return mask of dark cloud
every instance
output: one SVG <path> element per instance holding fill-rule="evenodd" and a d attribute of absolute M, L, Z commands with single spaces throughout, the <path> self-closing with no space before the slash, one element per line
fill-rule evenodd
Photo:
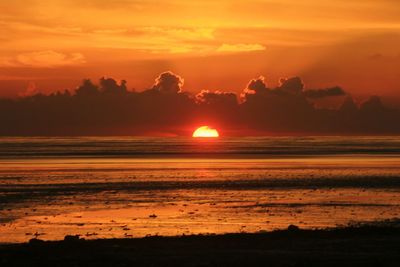
<path fill-rule="evenodd" d="M 343 102 L 339 109 L 340 112 L 349 114 L 353 114 L 357 112 L 358 111 L 358 107 L 351 96 L 347 96 Z"/>
<path fill-rule="evenodd" d="M 112 94 L 122 94 L 127 93 L 126 81 L 124 80 L 121 81 L 119 85 L 117 82 L 117 81 L 111 78 L 104 78 L 104 77 L 100 79 L 100 90 L 105 93 Z"/>
<path fill-rule="evenodd" d="M 247 94 L 264 94 L 268 92 L 269 90 L 265 82 L 265 78 L 262 76 L 260 76 L 260 77 L 256 79 L 252 79 L 247 86 L 244 92 Z"/>
<path fill-rule="evenodd" d="M 153 89 L 157 90 L 163 93 L 177 93 L 181 92 L 184 81 L 181 77 L 171 72 L 165 72 L 161 74 L 160 75 L 160 76 L 156 78 L 155 83 L 153 87 Z"/>
<path fill-rule="evenodd" d="M 238 100 L 236 94 L 229 92 L 216 91 L 212 92 L 207 90 L 204 90 L 196 95 L 197 113 L 197 117 L 202 124 L 212 123 L 213 125 L 217 125 L 221 127 L 229 127 L 232 125 L 239 123 L 239 109 Z"/>
<path fill-rule="evenodd" d="M 82 83 L 76 90 L 76 96 L 81 97 L 91 97 L 95 96 L 99 94 L 98 86 L 92 83 L 92 81 L 88 79 L 84 79 Z"/>
<path fill-rule="evenodd" d="M 252 125 L 252 127 L 258 130 L 264 131 L 295 132 L 297 128 L 300 131 L 308 131 L 308 125 L 312 125 L 308 121 L 312 119 L 313 106 L 301 93 L 304 86 L 300 78 L 294 77 L 295 78 L 281 79 L 278 88 L 267 89 L 263 79 L 254 80 L 248 85 L 259 85 L 258 90 L 253 93 L 247 93 L 249 86 L 244 90 L 244 102 L 242 103 L 241 114 L 246 122 Z M 307 123 L 303 123 L 306 119 Z"/>
<path fill-rule="evenodd" d="M 339 110 L 315 108 L 311 99 L 344 95 L 344 91 L 339 87 L 311 90 L 305 90 L 303 81 L 298 77 L 281 79 L 278 88 L 268 88 L 263 77 L 251 80 L 240 96 L 240 103 L 236 94 L 229 92 L 203 90 L 195 95 L 183 91 L 183 78 L 171 72 L 165 72 L 155 79 L 155 84 L 149 89 L 142 92 L 128 91 L 126 81 L 117 81 L 111 78 L 101 78 L 98 84 L 86 79 L 73 91 L 66 91 L 45 95 L 39 93 L 14 99 L 0 99 L 0 135 L 125 135 L 164 134 L 189 135 L 198 124 L 207 124 L 218 126 L 223 133 L 250 134 L 348 134 L 400 134 L 400 111 L 387 108 L 378 96 L 372 96 L 358 106 L 348 94 Z"/>
<path fill-rule="evenodd" d="M 284 78 L 280 79 L 280 86 L 277 88 L 280 90 L 287 93 L 294 94 L 301 94 L 304 88 L 304 85 L 302 81 L 299 77 L 295 77 L 286 79 Z"/>
<path fill-rule="evenodd" d="M 360 105 L 360 111 L 362 112 L 373 113 L 380 112 L 384 112 L 386 109 L 383 104 L 379 96 L 371 96 L 371 97 Z"/>
<path fill-rule="evenodd" d="M 321 98 L 337 96 L 342 96 L 346 95 L 345 91 L 340 87 L 331 87 L 333 88 L 319 89 L 315 89 L 307 90 L 303 91 L 304 96 L 308 98 L 315 98 L 313 99 Z"/>
<path fill-rule="evenodd" d="M 237 104 L 237 97 L 235 93 L 229 92 L 216 91 L 212 92 L 208 90 L 202 90 L 201 92 L 196 95 L 196 100 L 197 98 L 198 103 L 208 105 L 221 105 L 236 106 Z"/>

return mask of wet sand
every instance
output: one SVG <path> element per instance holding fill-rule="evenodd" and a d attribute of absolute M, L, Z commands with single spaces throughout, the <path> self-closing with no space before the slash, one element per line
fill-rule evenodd
<path fill-rule="evenodd" d="M 373 221 L 400 217 L 400 157 L 396 156 L 337 155 L 333 156 L 275 158 L 197 159 L 154 158 L 150 159 L 112 158 L 38 158 L 2 160 L 0 167 L 0 242 L 25 242 L 34 237 L 46 240 L 60 240 L 66 235 L 81 235 L 87 239 L 137 237 L 152 235 L 174 236 L 185 234 L 216 234 L 267 231 L 286 228 L 291 223 L 307 230 L 345 225 L 353 221 Z"/>
<path fill-rule="evenodd" d="M 212 259 L 202 265 L 218 265 L 219 255 L 226 255 L 220 260 L 228 261 L 226 265 L 241 263 L 240 257 L 248 259 L 260 253 L 261 260 L 274 259 L 273 263 L 289 266 L 302 262 L 296 255 L 311 255 L 321 262 L 326 249 L 332 254 L 349 259 L 345 248 L 351 250 L 353 244 L 358 254 L 368 258 L 376 250 L 379 257 L 383 256 L 387 240 L 389 258 L 393 256 L 391 244 L 398 235 L 374 235 L 374 230 L 365 236 L 342 236 L 317 229 L 334 228 L 356 222 L 372 222 L 400 218 L 400 137 L 352 137 L 262 138 L 222 138 L 208 142 L 184 138 L 6 138 L 0 139 L 0 243 L 24 243 L 33 238 L 49 241 L 61 240 L 67 235 L 78 235 L 87 241 L 72 245 L 73 250 L 62 253 L 70 243 L 41 243 L 36 252 L 51 262 L 50 255 L 57 255 L 54 261 L 76 254 L 78 264 L 86 261 L 82 251 L 100 251 L 89 254 L 89 262 L 98 262 L 109 251 L 117 253 L 113 248 L 127 247 L 120 256 L 132 262 L 137 258 L 139 263 L 154 260 L 161 266 L 164 258 L 171 265 L 175 254 L 182 258 L 182 262 L 203 264 L 193 259 Z M 284 234 L 259 234 L 285 228 L 292 224 L 305 230 L 306 242 L 302 236 L 288 236 Z M 35 257 L 31 245 L 6 246 L 6 260 L 14 249 L 29 260 Z M 282 235 L 280 246 L 275 247 L 275 235 Z M 279 261 L 280 257 L 285 260 L 292 257 L 297 260 L 286 264 Z M 109 262 L 118 261 L 118 254 L 111 254 Z M 203 234 L 185 239 L 176 236 Z M 164 238 L 140 238 L 157 235 Z M 214 250 L 217 254 L 213 262 Z"/>
<path fill-rule="evenodd" d="M 397 266 L 400 261 L 400 232 L 399 221 L 393 221 L 380 225 L 367 225 L 321 230 L 303 230 L 291 225 L 287 230 L 282 230 L 265 233 L 245 233 L 218 235 L 199 235 L 172 237 L 161 237 L 157 236 L 142 238 L 90 240 L 89 241 L 70 236 L 63 241 L 43 241 L 36 239 L 24 244 L 0 245 L 0 266 L 7 266 L 309 266 Z"/>
<path fill-rule="evenodd" d="M 211 142 L 198 142 L 191 139 L 133 138 L 81 138 L 6 138 L 0 141 L 0 266 L 329 266 L 398 266 L 400 259 L 400 141 L 398 137 L 349 137 L 266 138 L 222 139 Z"/>

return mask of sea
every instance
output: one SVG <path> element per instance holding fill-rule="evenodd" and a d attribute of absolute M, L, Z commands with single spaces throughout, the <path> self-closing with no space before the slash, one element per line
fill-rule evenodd
<path fill-rule="evenodd" d="M 33 238 L 48 240 L 61 240 L 67 235 L 77 235 L 86 239 L 109 238 L 128 238 L 150 236 L 175 236 L 197 234 L 214 234 L 248 232 L 260 232 L 285 229 L 291 224 L 306 229 L 332 228 L 355 224 L 395 220 L 400 217 L 400 137 L 390 136 L 371 137 L 365 136 L 328 137 L 308 136 L 304 137 L 223 137 L 217 138 L 161 137 L 0 137 L 0 243 L 25 242 Z"/>

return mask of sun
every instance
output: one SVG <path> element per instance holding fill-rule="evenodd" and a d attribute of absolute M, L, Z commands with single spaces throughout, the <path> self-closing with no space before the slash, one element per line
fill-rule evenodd
<path fill-rule="evenodd" d="M 193 135 L 191 136 L 196 138 L 198 137 L 205 138 L 203 137 L 210 138 L 215 138 L 219 137 L 219 134 L 217 130 L 209 127 L 210 126 L 202 126 L 198 128 L 193 132 Z"/>

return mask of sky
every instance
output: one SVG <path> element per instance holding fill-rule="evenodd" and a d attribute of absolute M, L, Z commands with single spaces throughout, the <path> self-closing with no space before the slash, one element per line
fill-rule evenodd
<path fill-rule="evenodd" d="M 102 77 L 111 77 L 117 80 L 127 79 L 127 89 L 140 91 L 150 88 L 159 74 L 166 71 L 171 71 L 184 78 L 184 91 L 216 90 L 241 92 L 251 79 L 264 75 L 266 83 L 272 87 L 277 86 L 281 77 L 301 76 L 307 88 L 313 89 L 340 86 L 353 96 L 360 97 L 375 94 L 394 102 L 400 97 L 400 2 L 396 0 L 307 0 L 300 1 L 280 0 L 193 0 L 189 1 L 179 0 L 85 0 L 0 0 L 0 97 L 11 97 L 22 96 L 35 92 L 47 93 L 67 89 L 74 90 L 85 77 L 96 81 Z"/>

